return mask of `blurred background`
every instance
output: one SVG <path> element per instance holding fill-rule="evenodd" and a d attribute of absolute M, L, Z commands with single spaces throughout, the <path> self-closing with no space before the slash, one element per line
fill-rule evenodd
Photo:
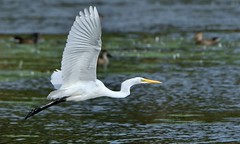
<path fill-rule="evenodd" d="M 240 21 L 239 17 L 240 9 L 240 1 L 234 0 L 135 0 L 40 0 L 36 1 L 26 0 L 0 0 L 0 133 L 0 143 L 115 143 L 240 143 L 240 113 L 239 109 L 240 93 Z M 51 73 L 56 69 L 60 69 L 62 54 L 66 41 L 67 35 L 79 11 L 90 6 L 96 6 L 101 18 L 102 29 L 103 53 L 99 56 L 98 71 L 98 78 L 104 82 L 111 90 L 119 90 L 121 82 L 131 77 L 140 76 L 162 81 L 162 85 L 139 85 L 132 88 L 131 95 L 124 99 L 99 98 L 82 102 L 70 102 L 52 107 L 26 121 L 22 120 L 30 110 L 48 102 L 45 97 L 54 89 L 49 81 Z"/>
<path fill-rule="evenodd" d="M 238 15 L 240 11 L 238 7 L 240 2 L 235 0 L 226 1 L 222 0 L 200 0 L 196 1 L 186 0 L 181 0 L 177 1 L 173 0 L 143 0 L 139 1 L 117 0 L 112 1 L 102 0 L 96 1 L 98 0 L 68 0 L 50 0 L 52 1 L 42 0 L 34 2 L 27 0 L 20 1 L 16 0 L 1 0 L 0 4 L 1 12 L 0 16 L 1 18 L 0 33 L 4 34 L 29 33 L 37 32 L 47 34 L 67 34 L 79 10 L 89 7 L 89 5 L 97 6 L 98 10 L 102 17 L 102 21 L 103 31 L 108 32 L 144 32 L 148 33 L 153 32 L 153 33 L 166 32 L 210 30 L 234 30 L 239 29 L 239 20 Z"/>

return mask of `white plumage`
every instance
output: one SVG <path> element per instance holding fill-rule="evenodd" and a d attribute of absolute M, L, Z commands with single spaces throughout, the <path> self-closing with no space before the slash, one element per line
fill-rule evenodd
<path fill-rule="evenodd" d="M 108 89 L 101 81 L 96 78 L 96 72 L 97 62 L 98 56 L 100 52 L 102 43 L 101 40 L 101 28 L 100 19 L 96 7 L 89 6 L 91 7 L 88 9 L 84 9 L 84 13 L 80 11 L 79 16 L 77 16 L 70 31 L 68 36 L 66 45 L 63 54 L 61 70 L 57 70 L 52 74 L 51 78 L 51 82 L 56 90 L 52 91 L 47 98 L 54 101 L 41 107 L 35 109 L 30 112 L 25 118 L 26 119 L 43 110 L 53 105 L 66 101 L 81 101 L 98 97 L 105 96 L 116 98 L 123 98 L 127 97 L 130 93 L 130 87 L 136 84 L 149 83 L 161 83 L 161 82 L 144 78 L 138 77 L 126 80 L 122 83 L 120 91 L 113 91 Z"/>
<path fill-rule="evenodd" d="M 99 16 L 96 7 L 91 7 L 91 5 L 89 9 L 84 9 L 84 13 L 80 11 L 80 16 L 77 16 L 69 33 L 66 46 L 63 53 L 63 57 L 62 62 L 61 71 L 58 70 L 53 73 L 51 77 L 51 81 L 53 85 L 57 90 L 53 91 L 48 95 L 48 99 L 53 99 L 51 100 L 67 97 L 66 101 L 72 100 L 76 101 L 80 101 L 97 97 L 103 96 L 107 96 L 117 98 L 124 98 L 130 94 L 130 87 L 135 84 L 144 83 L 140 80 L 144 80 L 144 78 L 137 78 L 129 80 L 122 84 L 123 89 L 119 92 L 115 92 L 110 90 L 106 88 L 102 82 L 96 79 L 96 74 L 97 60 L 99 53 L 101 49 L 101 26 Z M 157 81 L 150 81 L 153 83 L 160 83 Z"/>
<path fill-rule="evenodd" d="M 51 82 L 55 89 L 59 89 L 61 87 L 62 83 L 62 72 L 60 70 L 56 70 L 56 72 L 55 70 L 51 76 Z"/>

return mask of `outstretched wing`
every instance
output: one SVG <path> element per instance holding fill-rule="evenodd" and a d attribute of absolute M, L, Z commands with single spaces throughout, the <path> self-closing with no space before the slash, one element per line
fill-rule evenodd
<path fill-rule="evenodd" d="M 67 87 L 79 81 L 96 81 L 96 72 L 97 60 L 99 53 L 101 49 L 101 26 L 99 16 L 96 7 L 89 6 L 91 7 L 88 9 L 84 9 L 84 12 L 80 11 L 74 22 L 69 33 L 66 45 L 63 54 L 62 65 L 61 67 L 63 83 L 63 87 Z"/>

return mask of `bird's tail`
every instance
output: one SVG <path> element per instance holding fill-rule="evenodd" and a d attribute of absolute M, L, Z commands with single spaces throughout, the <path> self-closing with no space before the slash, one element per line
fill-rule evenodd
<path fill-rule="evenodd" d="M 63 83 L 62 78 L 62 72 L 60 70 L 56 70 L 56 72 L 55 70 L 51 76 L 51 82 L 55 89 L 59 89 L 62 85 L 62 81 Z"/>
<path fill-rule="evenodd" d="M 34 115 L 38 113 L 47 108 L 60 103 L 65 102 L 67 97 L 63 97 L 63 98 L 58 99 L 47 104 L 40 107 L 38 107 L 34 109 L 31 110 L 25 118 L 25 120 Z"/>

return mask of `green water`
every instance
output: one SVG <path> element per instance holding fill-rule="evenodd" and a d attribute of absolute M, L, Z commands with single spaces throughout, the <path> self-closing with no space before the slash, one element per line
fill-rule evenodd
<path fill-rule="evenodd" d="M 70 102 L 61 104 L 44 111 L 26 121 L 22 120 L 32 108 L 47 103 L 46 97 L 53 89 L 49 81 L 52 71 L 60 68 L 61 55 L 66 41 L 66 35 L 42 35 L 44 41 L 36 45 L 20 45 L 11 40 L 11 35 L 0 35 L 0 129 L 0 143 L 117 143 L 199 143 L 240 142 L 239 136 L 240 130 L 239 122 L 240 116 L 239 106 L 240 62 L 240 42 L 238 33 L 233 31 L 217 31 L 215 32 L 208 32 L 204 35 L 217 35 L 223 38 L 218 46 L 196 46 L 192 39 L 194 32 L 158 33 L 154 34 L 136 33 L 117 34 L 113 33 L 103 34 L 103 49 L 108 50 L 111 55 L 110 64 L 105 71 L 102 66 L 98 66 L 98 76 L 111 90 L 119 90 L 121 82 L 130 77 L 141 76 L 162 81 L 162 85 L 141 85 L 133 87 L 131 95 L 125 99 L 100 98 L 81 102 Z"/>

